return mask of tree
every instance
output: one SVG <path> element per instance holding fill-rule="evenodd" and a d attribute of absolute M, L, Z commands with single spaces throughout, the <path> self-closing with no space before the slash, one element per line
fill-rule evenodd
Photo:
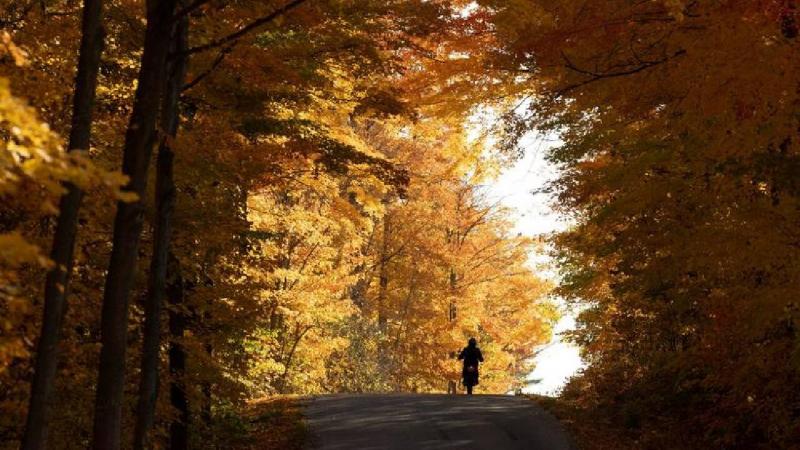
<path fill-rule="evenodd" d="M 136 426 L 134 433 L 134 447 L 138 449 L 147 448 L 147 435 L 154 421 L 155 405 L 158 393 L 158 369 L 160 361 L 161 337 L 161 312 L 163 300 L 167 289 L 167 277 L 172 221 L 176 191 L 174 179 L 174 152 L 172 146 L 177 134 L 180 120 L 179 98 L 184 85 L 187 61 L 184 53 L 188 46 L 188 20 L 185 16 L 178 19 L 171 41 L 172 52 L 175 56 L 168 66 L 167 81 L 161 109 L 161 129 L 164 134 L 159 145 L 156 169 L 155 203 L 156 207 L 153 242 L 147 297 L 145 303 L 142 350 L 142 363 Z"/>
<path fill-rule="evenodd" d="M 469 113 L 469 97 L 463 89 L 455 106 L 439 109 L 429 91 L 448 84 L 445 73 L 430 78 L 434 87 L 416 90 L 427 62 L 439 49 L 480 48 L 467 44 L 480 22 L 460 16 L 464 2 L 407 0 L 340 2 L 336 1 L 200 2 L 177 5 L 168 15 L 154 13 L 164 2 L 151 2 L 146 9 L 126 2 L 106 1 L 103 25 L 109 37 L 99 67 L 90 164 L 78 155 L 63 156 L 54 147 L 31 152 L 51 159 L 12 167 L 14 189 L 3 195 L 2 229 L 15 231 L 13 258 L 26 254 L 25 261 L 1 270 L 16 290 L 0 308 L 10 312 L 2 343 L 4 368 L 0 396 L 0 440 L 16 445 L 22 428 L 13 418 L 25 407 L 31 330 L 40 324 L 20 299 L 44 297 L 40 287 L 46 261 L 35 250 L 51 238 L 51 213 L 38 211 L 43 199 L 57 198 L 61 181 L 72 181 L 87 193 L 78 220 L 71 292 L 76 300 L 64 319 L 60 369 L 53 395 L 52 439 L 77 448 L 88 447 L 94 425 L 96 447 L 113 447 L 130 438 L 136 447 L 167 446 L 185 448 L 191 443 L 228 446 L 225 426 L 247 399 L 260 393 L 398 389 L 439 390 L 452 365 L 445 355 L 468 334 L 478 331 L 465 302 L 464 323 L 450 325 L 439 309 L 453 297 L 448 268 L 463 264 L 479 242 L 509 242 L 498 247 L 500 264 L 519 264 L 530 245 L 502 231 L 500 215 L 472 230 L 461 249 L 449 248 L 442 219 L 424 210 L 437 202 L 447 208 L 449 227 L 466 224 L 485 207 L 476 189 L 477 179 L 461 180 L 462 174 L 499 163 L 478 145 L 465 145 L 467 129 L 456 125 Z M 0 7 L 0 18 L 12 28 L 32 62 L 23 69 L 10 70 L 11 57 L 0 58 L 0 69 L 58 133 L 69 129 L 71 82 L 79 30 L 76 4 L 61 0 L 47 3 L 23 2 Z M 524 296 L 504 289 L 491 306 L 481 278 L 493 272 L 463 268 L 464 297 L 489 316 L 532 308 L 524 321 L 510 326 L 532 340 L 480 330 L 498 365 L 492 390 L 510 387 L 528 351 L 512 349 L 545 338 L 550 318 L 541 283 L 528 270 L 518 275 L 493 273 L 511 285 L 530 283 Z M 128 180 L 116 215 L 100 184 L 122 184 L 108 169 L 120 167 L 119 155 Z M 184 49 L 153 49 L 157 29 L 162 46 L 179 36 L 174 27 L 189 23 Z M 136 422 L 125 413 L 138 383 L 140 394 Z M 330 358 L 362 353 L 356 365 L 330 365 Z M 147 170 L 152 146 L 160 146 L 154 174 Z M 379 303 L 377 269 L 382 263 L 385 283 Z M 419 364 L 419 371 L 396 371 L 405 360 Z M 150 272 L 136 268 L 138 258 L 150 259 Z M 454 219 L 460 193 L 463 224 Z M 174 69 L 183 59 L 187 67 L 185 78 Z M 96 384 L 95 415 L 87 414 Z M 425 349 L 431 356 L 417 357 L 415 348 Z M 127 302 L 140 292 L 144 302 Z M 431 259 L 415 268 L 414 259 Z M 10 139 L 12 152 L 21 143 Z M 171 388 L 158 392 L 158 382 Z M 419 175 L 434 166 L 435 174 Z"/>
<path fill-rule="evenodd" d="M 139 241 L 143 222 L 143 203 L 150 157 L 155 139 L 155 127 L 162 95 L 166 85 L 166 63 L 169 46 L 165 45 L 173 34 L 173 18 L 176 0 L 147 1 L 147 25 L 136 94 L 123 148 L 123 173 L 130 178 L 124 189 L 136 195 L 137 199 L 131 202 L 118 202 L 114 226 L 112 253 L 104 292 L 101 331 L 102 343 L 95 406 L 93 447 L 97 449 L 115 449 L 120 447 L 121 414 L 125 369 L 125 354 L 127 347 L 128 302 L 135 272 Z"/>
<path fill-rule="evenodd" d="M 563 172 L 553 186 L 561 210 L 573 218 L 576 226 L 554 239 L 563 276 L 561 294 L 580 306 L 579 325 L 572 337 L 583 346 L 590 368 L 567 389 L 583 405 L 652 437 L 640 445 L 674 443 L 674 447 L 790 447 L 798 445 L 797 418 L 787 413 L 795 397 L 797 368 L 789 356 L 796 351 L 796 316 L 792 288 L 796 200 L 795 177 L 786 170 L 796 164 L 797 118 L 796 9 L 793 1 L 719 3 L 698 1 L 610 2 L 531 2 L 521 10 L 509 1 L 481 2 L 496 11 L 494 22 L 502 46 L 492 59 L 492 66 L 516 73 L 530 100 L 506 118 L 511 141 L 532 129 L 559 134 L 565 143 L 549 155 Z"/>
<path fill-rule="evenodd" d="M 477 186 L 484 176 L 478 168 L 483 145 L 470 145 L 459 128 L 451 128 L 431 118 L 412 125 L 400 121 L 404 138 L 394 134 L 394 128 L 375 124 L 365 127 L 365 140 L 408 169 L 411 175 L 409 186 L 402 197 L 384 196 L 364 248 L 368 262 L 357 271 L 360 281 L 351 285 L 359 290 L 361 317 L 354 320 L 348 333 L 354 344 L 329 362 L 332 382 L 341 379 L 339 387 L 347 390 L 444 391 L 448 379 L 459 378 L 449 353 L 461 348 L 471 335 L 482 340 L 490 362 L 484 373 L 486 389 L 492 392 L 505 392 L 516 386 L 536 343 L 546 340 L 555 312 L 545 299 L 548 286 L 523 265 L 532 242 L 508 235 L 504 212 L 486 201 Z M 372 370 L 374 374 L 359 384 L 363 370 Z M 454 316 L 452 306 L 456 300 L 460 312 Z M 388 216 L 391 224 L 389 234 L 384 225 Z"/>
<path fill-rule="evenodd" d="M 37 351 L 34 380 L 31 386 L 30 401 L 22 448 L 31 450 L 44 448 L 47 434 L 47 409 L 53 387 L 57 364 L 57 348 L 65 312 L 70 276 L 73 264 L 73 256 L 82 192 L 75 184 L 66 184 L 66 193 L 59 203 L 59 215 L 50 256 L 53 266 L 46 277 L 43 320 Z M 83 7 L 83 16 L 79 57 L 73 102 L 72 119 L 68 148 L 70 152 L 89 152 L 93 111 L 100 60 L 104 37 L 102 26 L 102 0 L 85 0 Z"/>

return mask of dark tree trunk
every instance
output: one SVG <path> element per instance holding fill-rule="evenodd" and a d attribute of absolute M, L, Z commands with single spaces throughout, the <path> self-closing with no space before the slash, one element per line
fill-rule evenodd
<path fill-rule="evenodd" d="M 22 448 L 28 450 L 44 448 L 47 434 L 47 407 L 53 388 L 57 364 L 57 350 L 63 319 L 65 315 L 70 275 L 73 267 L 74 247 L 77 231 L 78 216 L 83 193 L 74 185 L 66 184 L 67 192 L 60 200 L 59 213 L 50 256 L 55 266 L 46 276 L 42 325 L 35 363 L 35 371 L 31 389 L 28 412 Z M 72 119 L 68 149 L 72 151 L 89 149 L 98 72 L 104 40 L 102 21 L 103 0 L 84 0 L 82 31 L 74 93 Z"/>
<path fill-rule="evenodd" d="M 212 384 L 208 381 L 203 381 L 201 388 L 203 399 L 201 410 L 201 418 L 207 429 L 210 429 L 212 420 L 212 414 L 211 410 L 212 402 Z M 207 342 L 204 347 L 210 360 L 213 356 L 213 345 Z"/>
<path fill-rule="evenodd" d="M 179 414 L 170 424 L 170 450 L 186 450 L 188 446 L 188 429 L 190 417 L 185 385 L 186 354 L 182 342 L 187 323 L 186 315 L 183 304 L 184 288 L 179 266 L 176 258 L 170 254 L 170 269 L 168 275 L 169 283 L 167 296 L 171 304 L 169 312 L 169 321 L 170 343 L 169 348 L 170 392 L 170 401 L 172 406 Z"/>
<path fill-rule="evenodd" d="M 166 135 L 161 139 L 156 166 L 156 182 L 155 199 L 156 211 L 154 223 L 153 251 L 151 261 L 148 292 L 144 306 L 144 330 L 138 404 L 136 426 L 134 432 L 134 449 L 140 450 L 148 447 L 147 437 L 154 421 L 155 406 L 158 394 L 158 371 L 160 360 L 161 334 L 161 310 L 165 292 L 171 227 L 176 192 L 173 175 L 174 154 L 171 143 L 177 134 L 179 123 L 179 113 L 178 102 L 183 85 L 186 69 L 186 57 L 183 53 L 187 47 L 187 34 L 188 20 L 184 16 L 177 24 L 171 47 L 176 55 L 169 66 L 169 74 L 161 112 L 161 128 Z"/>
<path fill-rule="evenodd" d="M 104 293 L 101 323 L 101 347 L 97 389 L 95 402 L 93 447 L 97 450 L 115 450 L 120 448 L 121 421 L 127 340 L 129 298 L 134 278 L 143 219 L 143 197 L 146 189 L 148 167 L 155 140 L 155 127 L 162 95 L 165 87 L 166 64 L 169 45 L 165 45 L 171 37 L 176 0 L 147 0 L 147 25 L 137 88 L 132 113 L 126 134 L 123 156 L 123 172 L 130 178 L 125 190 L 138 194 L 138 199 L 133 202 L 118 202 L 114 225 L 112 253 Z"/>

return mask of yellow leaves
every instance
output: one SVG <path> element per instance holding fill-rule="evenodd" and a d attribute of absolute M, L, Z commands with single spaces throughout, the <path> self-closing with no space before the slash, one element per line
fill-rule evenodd
<path fill-rule="evenodd" d="M 363 175 L 348 187 L 348 192 L 352 197 L 361 207 L 366 214 L 370 216 L 377 217 L 383 214 L 384 210 L 384 205 L 382 200 L 386 197 L 388 190 L 383 182 L 371 175 Z M 357 171 L 359 169 L 353 168 Z"/>
<path fill-rule="evenodd" d="M 2 31 L 0 34 L 0 57 L 10 56 L 17 66 L 24 66 L 29 64 L 27 53 L 15 45 L 10 34 L 6 31 Z"/>
<path fill-rule="evenodd" d="M 9 137 L 0 141 L 0 190 L 8 192 L 13 189 L 13 185 L 18 184 L 23 176 L 43 179 L 49 188 L 53 189 L 52 171 L 63 170 L 64 162 L 63 152 L 55 135 L 50 130 L 48 126 L 37 119 L 34 110 L 11 94 L 9 80 L 4 78 L 0 78 L 0 126 L 8 133 Z"/>
<path fill-rule="evenodd" d="M 32 180 L 50 194 L 39 206 L 40 210 L 51 214 L 54 210 L 53 197 L 62 191 L 59 181 L 64 175 L 67 166 L 63 152 L 58 143 L 57 137 L 50 130 L 48 126 L 37 119 L 34 110 L 11 94 L 8 79 L 0 78 L 0 128 L 8 137 L 0 140 L 0 195 L 11 197 L 27 195 L 20 191 L 21 187 Z M 38 248 L 26 242 L 19 233 L 0 235 L 0 258 L 4 264 L 14 267 L 24 263 L 37 263 L 43 265 L 45 260 L 38 252 Z"/>
<path fill-rule="evenodd" d="M 12 94 L 9 79 L 0 77 L 0 195 L 5 205 L 29 215 L 29 221 L 43 215 L 58 214 L 57 201 L 65 191 L 63 183 L 67 181 L 83 188 L 105 185 L 113 192 L 126 181 L 120 174 L 101 170 L 79 151 L 68 153 L 64 150 L 61 139 L 48 125 L 40 120 L 36 111 L 25 102 Z M 29 302 L 22 297 L 17 286 L 22 268 L 26 266 L 31 267 L 50 268 L 52 263 L 42 252 L 38 246 L 28 241 L 20 230 L 0 233 L 0 291 L 0 305 L 6 317 L 21 316 Z M 24 356 L 26 347 L 18 339 L 4 337 L 11 325 L 10 320 L 6 319 L 0 323 L 0 372 L 5 369 L 7 358 Z M 11 42 L 6 32 L 0 35 L 0 56 L 10 55 L 17 65 L 24 65 L 26 55 Z M 14 218 L 9 223 L 14 224 Z"/>
<path fill-rule="evenodd" d="M 126 181 L 120 173 L 106 171 L 97 167 L 77 150 L 69 154 L 64 151 L 60 138 L 44 123 L 39 120 L 35 111 L 22 100 L 12 95 L 8 78 L 0 78 L 0 128 L 8 132 L 8 138 L 0 140 L 0 193 L 14 194 L 23 182 L 32 181 L 44 189 L 50 195 L 42 204 L 44 210 L 51 213 L 55 210 L 54 199 L 64 192 L 61 183 L 67 181 L 86 189 L 95 185 L 106 185 L 114 191 Z"/>
<path fill-rule="evenodd" d="M 12 232 L 10 233 L 0 234 L 0 265 L 7 267 L 17 267 L 23 264 L 35 264 L 44 267 L 50 267 L 50 260 L 43 255 L 38 247 L 26 241 L 24 237 L 18 232 Z"/>
<path fill-rule="evenodd" d="M 119 201 L 131 203 L 139 200 L 139 195 L 132 191 L 121 190 L 117 192 L 116 197 Z M 124 176 L 121 180 L 125 180 Z"/>

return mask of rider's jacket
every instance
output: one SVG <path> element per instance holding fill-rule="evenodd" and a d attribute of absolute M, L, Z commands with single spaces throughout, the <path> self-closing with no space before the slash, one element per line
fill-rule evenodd
<path fill-rule="evenodd" d="M 458 357 L 459 360 L 463 360 L 464 368 L 472 366 L 477 368 L 479 363 L 483 361 L 483 357 L 481 352 L 479 348 L 475 346 L 476 347 L 466 346 L 460 353 Z"/>

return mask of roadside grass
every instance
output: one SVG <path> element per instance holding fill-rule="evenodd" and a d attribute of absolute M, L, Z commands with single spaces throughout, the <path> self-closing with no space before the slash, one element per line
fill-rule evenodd
<path fill-rule="evenodd" d="M 557 418 L 572 437 L 575 444 L 579 450 L 633 450 L 642 448 L 636 437 L 626 430 L 613 426 L 607 418 L 601 417 L 564 399 L 537 395 L 527 395 L 528 398 L 537 403 Z"/>
<path fill-rule="evenodd" d="M 302 450 L 308 442 L 310 435 L 301 411 L 301 398 L 297 397 L 280 396 L 255 400 L 249 404 L 241 416 L 242 424 L 235 436 L 229 436 L 229 449 L 236 450 Z"/>

